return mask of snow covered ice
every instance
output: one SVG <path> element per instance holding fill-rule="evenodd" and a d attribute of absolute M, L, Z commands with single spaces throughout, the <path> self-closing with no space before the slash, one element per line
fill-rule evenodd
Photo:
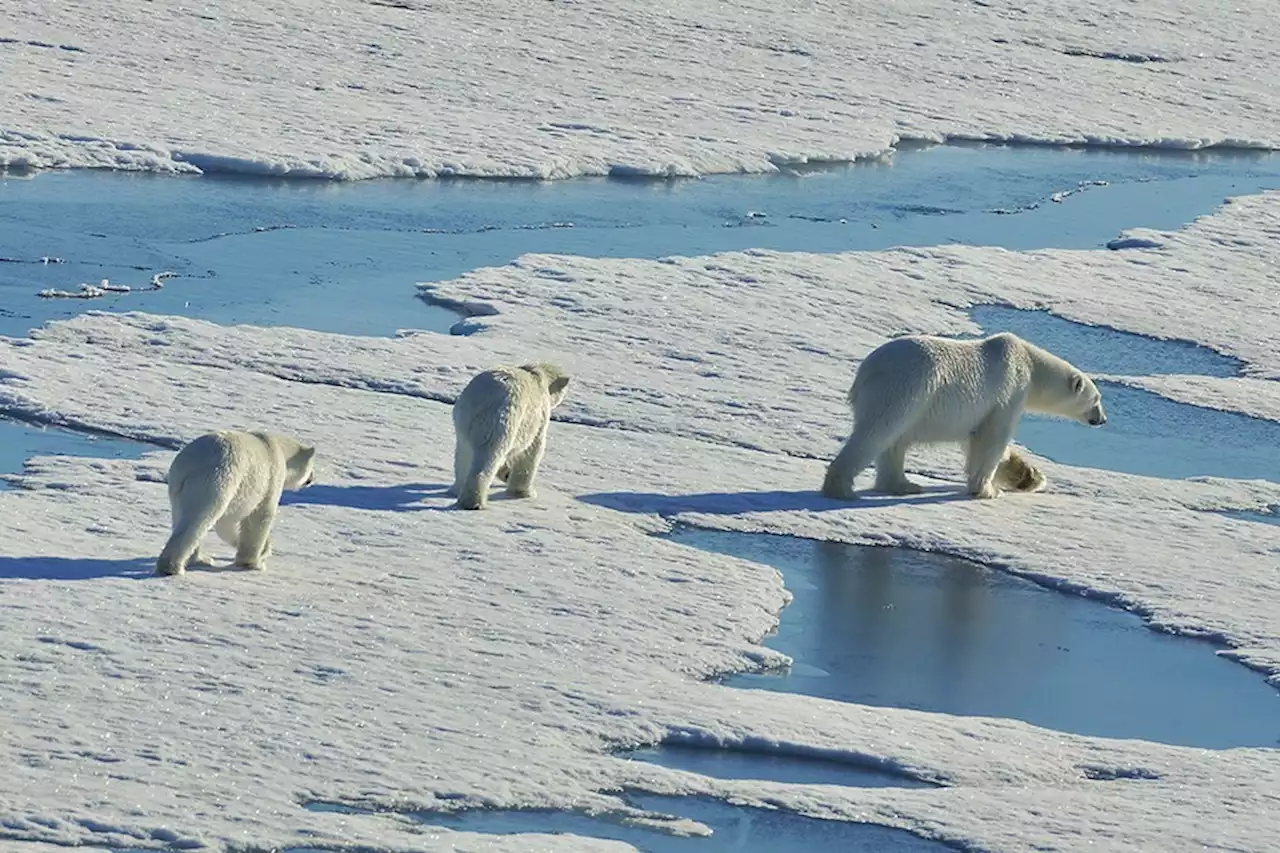
<path fill-rule="evenodd" d="M 136 0 L 49 4 L 46 0 L 4 0 L 0 54 L 0 164 L 365 178 L 384 176 L 562 177 L 603 174 L 664 176 L 769 171 L 805 163 L 879 156 L 900 140 L 950 138 L 1202 148 L 1208 146 L 1275 147 L 1280 140 L 1280 111 L 1273 81 L 1280 59 L 1277 43 L 1257 31 L 1274 12 L 1269 0 L 1201 3 L 1174 0 L 1001 3 L 928 0 L 848 6 L 799 2 L 686 0 L 666 7 L 639 0 L 606 3 L 437 0 L 426 2 L 239 0 L 177 7 Z"/>
<path fill-rule="evenodd" d="M 1280 421 L 1279 192 L 1238 198 L 1180 231 L 1132 230 L 1096 252 L 954 246 L 826 255 L 756 251 L 651 260 L 535 255 L 421 287 L 422 298 L 467 312 L 455 336 L 409 331 L 390 339 L 92 311 L 0 343 L 0 412 L 33 422 L 107 431 L 154 447 L 139 460 L 38 455 L 0 496 L 0 848 L 27 852 L 67 848 L 616 851 L 628 845 L 592 838 L 460 833 L 411 819 L 411 811 L 542 808 L 631 815 L 675 833 L 701 833 L 695 821 L 634 810 L 619 791 L 704 795 L 817 817 L 875 823 L 983 851 L 1272 850 L 1280 833 L 1280 752 L 1273 748 L 1207 750 L 1075 735 L 1003 719 L 956 716 L 717 686 L 713 676 L 788 663 L 761 643 L 790 597 L 774 569 L 653 537 L 673 523 L 926 549 L 965 557 L 1138 611 L 1160 629 L 1223 640 L 1229 657 L 1280 686 L 1280 527 L 1223 512 L 1280 506 L 1280 477 L 1161 479 L 1039 461 L 1052 481 L 1047 493 L 988 502 L 864 499 L 855 507 L 817 497 L 823 469 L 849 425 L 844 396 L 858 359 L 891 334 L 976 334 L 968 308 L 994 302 L 1165 339 L 1194 341 L 1241 362 L 1239 375 L 1103 373 L 1172 400 Z M 223 2 L 170 8 L 135 0 L 66 4 L 0 1 L 0 165 L 327 177 L 669 175 L 775 171 L 810 162 L 881 156 L 903 140 L 975 139 L 1193 147 L 1278 145 L 1280 44 L 1260 27 L 1274 14 L 1268 3 L 965 3 L 931 0 L 839 7 L 793 3 L 498 2 Z M 267 425 L 319 445 L 317 485 L 285 501 L 266 572 L 194 571 L 175 583 L 150 577 L 169 522 L 163 475 L 175 447 L 211 428 Z M 496 500 L 486 513 L 451 512 L 451 400 L 478 369 L 532 357 L 555 359 L 574 374 L 532 502 Z M 890 768 L 934 786 L 856 787 L 703 776 L 613 754 L 660 742 L 773 750 Z M 958 485 L 958 455 L 942 449 L 913 459 L 913 475 L 932 486 Z M 371 813 L 307 810 L 315 803 L 345 803 Z"/>

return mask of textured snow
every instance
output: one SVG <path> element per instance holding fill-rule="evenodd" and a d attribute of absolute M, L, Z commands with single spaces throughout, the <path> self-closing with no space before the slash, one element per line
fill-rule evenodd
<path fill-rule="evenodd" d="M 157 4 L 143 0 L 5 0 L 0 28 L 0 165 L 245 173 L 358 179 L 380 176 L 505 176 L 557 178 L 588 174 L 668 176 L 751 171 L 880 155 L 900 140 L 972 139 L 1183 148 L 1280 146 L 1280 47 L 1258 27 L 1274 13 L 1269 0 L 1208 3 L 1179 0 L 990 3 L 926 0 L 893 3 L 719 2 L 700 0 L 657 6 L 648 2 L 401 0 L 230 0 L 190 5 Z"/>
<path fill-rule="evenodd" d="M 1241 521 L 1213 510 L 1280 504 L 1280 482 L 1156 479 L 1045 463 L 1050 491 L 989 502 L 868 498 L 856 507 L 822 500 L 815 489 L 847 423 L 842 398 L 858 358 L 886 337 L 903 331 L 975 332 L 963 307 L 997 300 L 1139 332 L 1197 340 L 1243 359 L 1252 384 L 1280 369 L 1277 309 L 1267 298 L 1280 193 L 1239 200 L 1147 251 L 1025 252 L 953 247 L 825 256 L 755 252 L 649 261 L 534 256 L 430 288 L 438 297 L 478 307 L 464 337 L 407 333 L 390 341 L 133 314 L 87 314 L 0 344 L 0 409 L 34 421 L 97 427 L 157 444 L 142 461 L 37 458 L 0 498 L 0 678 L 6 686 L 0 754 L 0 839 L 108 845 L 355 845 L 392 850 L 624 850 L 605 841 L 460 835 L 393 814 L 314 813 L 299 804 L 315 798 L 398 810 L 536 806 L 628 811 L 610 792 L 633 785 L 659 793 L 702 793 L 814 815 L 877 822 L 992 851 L 1270 849 L 1280 830 L 1280 756 L 1275 749 L 1204 750 L 1069 735 L 1013 721 L 870 707 L 704 683 L 712 674 L 781 662 L 759 643 L 788 597 L 775 570 L 649 537 L 675 519 L 706 526 L 920 547 L 997 563 L 1019 573 L 1134 607 L 1166 629 L 1224 639 L 1235 657 L 1274 678 L 1280 673 L 1280 526 Z M 175 582 L 148 577 L 169 522 L 162 478 L 173 448 L 208 428 L 266 425 L 292 432 L 322 448 L 316 484 L 282 509 L 273 559 L 265 573 L 193 572 Z M 446 512 L 452 441 L 448 403 L 477 368 L 532 356 L 558 359 L 578 377 L 553 432 L 537 501 L 497 501 L 487 513 Z M 883 761 L 940 789 L 857 788 L 714 779 L 610 757 L 609 751 L 665 738 L 821 752 L 850 761 Z M 1192 401 L 1231 380 L 1164 376 L 1127 379 Z M 927 483 L 958 487 L 955 455 L 941 450 L 917 460 Z"/>

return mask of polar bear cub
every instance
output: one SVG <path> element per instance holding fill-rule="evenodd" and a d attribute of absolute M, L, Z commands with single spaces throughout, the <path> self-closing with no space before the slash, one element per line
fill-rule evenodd
<path fill-rule="evenodd" d="M 211 528 L 228 544 L 236 548 L 235 565 L 260 570 L 271 550 L 269 537 L 283 489 L 300 489 L 312 483 L 315 447 L 307 446 L 290 437 L 270 433 L 225 430 L 204 434 L 183 447 L 171 463 L 167 478 L 172 517 L 172 533 L 157 562 L 156 573 L 162 575 L 182 574 L 188 565 L 210 565 L 210 561 L 201 550 L 201 540 Z"/>
<path fill-rule="evenodd" d="M 454 482 L 448 493 L 457 497 L 457 505 L 464 509 L 483 509 L 487 503 L 489 486 L 499 477 L 506 481 L 506 493 L 513 497 L 535 497 L 534 480 L 545 451 L 551 411 L 563 401 L 571 378 L 557 366 L 543 361 L 514 367 L 499 367 L 477 374 L 459 395 L 452 412 L 455 431 Z"/>
<path fill-rule="evenodd" d="M 1004 489 L 1034 491 L 1044 487 L 1044 475 L 1009 447 L 1023 411 L 1058 415 L 1097 427 L 1107 420 L 1096 383 L 1070 363 L 1008 332 L 980 339 L 958 340 L 923 335 L 894 338 L 873 350 L 859 366 L 847 397 L 855 419 L 851 435 L 827 470 L 822 492 L 826 497 L 852 499 L 854 478 L 874 461 L 877 490 L 900 495 L 919 493 L 922 487 L 905 477 L 905 457 L 912 444 L 965 442 L 967 453 L 966 474 L 969 495 L 993 499 Z"/>

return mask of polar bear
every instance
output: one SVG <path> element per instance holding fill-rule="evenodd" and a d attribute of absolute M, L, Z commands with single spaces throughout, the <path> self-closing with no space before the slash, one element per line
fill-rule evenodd
<path fill-rule="evenodd" d="M 996 498 L 1003 489 L 1034 491 L 1044 486 L 1044 475 L 1009 447 L 1023 411 L 1058 415 L 1097 427 L 1107 420 L 1096 383 L 1070 363 L 1008 332 L 980 339 L 958 340 L 923 335 L 898 337 L 883 344 L 869 354 L 858 369 L 847 397 L 855 418 L 852 433 L 827 470 L 821 493 L 831 498 L 854 498 L 853 479 L 873 461 L 877 467 L 875 489 L 897 495 L 919 493 L 922 488 L 905 477 L 905 454 L 916 443 L 966 442 L 968 494 L 981 498 Z"/>
<path fill-rule="evenodd" d="M 545 451 L 551 411 L 563 401 L 570 381 L 569 376 L 555 364 L 541 362 L 512 367 L 499 367 L 476 374 L 459 396 L 452 411 L 455 433 L 454 482 L 448 493 L 457 497 L 457 505 L 464 509 L 484 509 L 489 488 L 496 477 L 505 480 L 507 494 L 513 497 L 536 497 L 533 482 Z"/>
<path fill-rule="evenodd" d="M 172 533 L 157 562 L 156 573 L 162 575 L 182 574 L 188 565 L 210 565 L 199 545 L 211 527 L 221 539 L 236 548 L 235 565 L 250 569 L 262 569 L 271 549 L 269 537 L 283 489 L 300 489 L 312 484 L 315 447 L 307 446 L 290 437 L 260 431 L 248 432 L 225 430 L 202 435 L 185 446 L 172 461 L 167 479 L 172 516 Z"/>

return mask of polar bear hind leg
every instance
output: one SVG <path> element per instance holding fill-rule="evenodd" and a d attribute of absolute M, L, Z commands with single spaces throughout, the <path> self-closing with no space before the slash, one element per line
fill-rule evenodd
<path fill-rule="evenodd" d="M 887 483 L 900 488 L 906 480 L 902 467 L 908 445 L 903 438 L 918 416 L 919 402 L 905 399 L 890 399 L 886 404 L 881 396 L 869 394 L 867 390 L 875 390 L 876 378 L 867 383 L 871 388 L 861 385 L 856 378 L 850 394 L 854 417 L 853 429 L 850 436 L 828 468 L 822 490 L 826 498 L 855 499 L 854 482 L 858 475 L 876 460 L 883 459 L 888 463 L 885 468 Z M 868 408 L 868 401 L 875 403 L 876 408 Z"/>
<path fill-rule="evenodd" d="M 897 439 L 897 435 L 886 435 L 884 430 L 875 424 L 868 428 L 860 428 L 856 423 L 854 430 L 828 468 L 822 488 L 823 495 L 828 498 L 855 499 L 854 484 L 856 477 L 884 452 Z"/>
<path fill-rule="evenodd" d="M 901 496 L 923 493 L 923 487 L 907 478 L 905 472 L 905 459 L 911 443 L 900 439 L 880 454 L 875 463 L 876 469 L 875 490 L 889 494 Z"/>
<path fill-rule="evenodd" d="M 470 443 L 459 434 L 455 438 L 454 469 L 454 482 L 447 491 L 448 495 L 456 498 L 460 495 L 463 484 L 466 480 L 470 470 L 473 453 Z"/>
<path fill-rule="evenodd" d="M 507 462 L 508 448 L 503 444 L 495 442 L 471 449 L 470 463 L 458 490 L 457 505 L 461 509 L 476 510 L 486 508 L 489 489 L 499 470 Z"/>
<path fill-rule="evenodd" d="M 193 478 L 180 485 L 178 489 L 170 492 L 171 511 L 173 518 L 171 535 L 157 560 L 156 574 L 165 576 L 182 574 L 189 565 L 208 565 L 212 563 L 200 548 L 201 541 L 225 510 L 225 506 L 213 505 L 203 502 L 198 507 L 182 506 L 190 503 L 190 491 L 206 485 L 198 478 Z"/>

